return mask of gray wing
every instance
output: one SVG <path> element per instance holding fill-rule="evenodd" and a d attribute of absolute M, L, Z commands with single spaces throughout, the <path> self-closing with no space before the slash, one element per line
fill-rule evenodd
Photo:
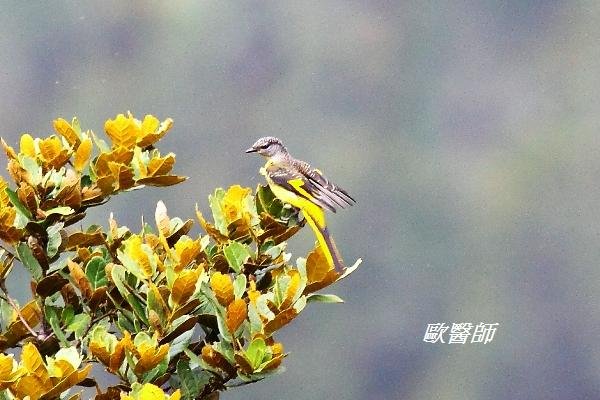
<path fill-rule="evenodd" d="M 329 204 L 335 213 L 336 207 L 344 208 L 356 204 L 356 200 L 345 191 L 345 190 L 329 181 L 319 170 L 311 168 L 309 164 L 303 161 L 295 160 L 295 166 L 299 172 L 303 175 L 308 183 L 308 186 L 312 188 L 311 195 L 320 200 Z"/>

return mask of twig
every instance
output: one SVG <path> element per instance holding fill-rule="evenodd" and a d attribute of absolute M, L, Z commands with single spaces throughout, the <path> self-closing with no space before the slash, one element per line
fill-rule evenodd
<path fill-rule="evenodd" d="M 92 319 L 91 320 L 89 325 L 85 332 L 81 336 L 81 338 L 84 338 L 94 326 L 97 323 L 103 319 L 109 317 L 113 316 L 116 314 L 117 310 L 114 309 Z"/>
<path fill-rule="evenodd" d="M 28 323 L 22 315 L 19 308 L 9 296 L 7 295 L 5 291 L 6 297 L 5 301 L 6 300 L 11 306 L 17 314 L 20 320 L 27 330 L 31 333 L 33 337 L 38 338 L 38 333 L 32 329 Z"/>

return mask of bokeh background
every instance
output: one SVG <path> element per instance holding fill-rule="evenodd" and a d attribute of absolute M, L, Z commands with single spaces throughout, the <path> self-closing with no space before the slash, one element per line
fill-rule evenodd
<path fill-rule="evenodd" d="M 100 134 L 104 120 L 130 109 L 138 118 L 147 113 L 174 118 L 176 124 L 160 148 L 178 153 L 177 171 L 192 178 L 174 189 L 149 189 L 115 197 L 109 204 L 89 212 L 89 222 L 105 224 L 111 210 L 119 222 L 137 228 L 141 213 L 151 218 L 157 200 L 164 199 L 172 216 L 192 217 L 195 203 L 207 212 L 207 196 L 216 187 L 238 183 L 253 187 L 262 180 L 257 171 L 263 160 L 242 153 L 258 136 L 275 135 L 283 139 L 294 155 L 312 162 L 358 199 L 358 206 L 330 217 L 331 229 L 348 264 L 360 256 L 365 263 L 351 277 L 331 289 L 347 301 L 344 305 L 313 305 L 279 335 L 289 353 L 286 372 L 269 380 L 223 393 L 222 399 L 600 399 L 600 265 L 600 3 L 595 1 L 339 1 L 328 1 L 26 2 L 2 2 L 0 17 L 0 132 L 14 146 L 21 133 L 50 134 L 52 118 L 79 116 L 83 126 Z M 427 323 L 480 322 L 501 323 L 492 343 L 457 345 L 423 343 Z M 289 246 L 300 257 L 313 243 L 308 229 Z"/>

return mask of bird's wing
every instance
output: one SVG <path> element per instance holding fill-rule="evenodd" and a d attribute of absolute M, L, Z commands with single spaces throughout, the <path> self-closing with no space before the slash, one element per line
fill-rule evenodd
<path fill-rule="evenodd" d="M 306 162 L 296 160 L 295 166 L 319 192 L 320 197 L 324 197 L 335 203 L 340 207 L 343 208 L 354 205 L 356 203 L 355 199 L 348 194 L 345 190 L 329 181 L 318 169 L 314 169 Z"/>
<path fill-rule="evenodd" d="M 333 212 L 336 212 L 336 204 L 324 197 L 320 195 L 318 187 L 314 184 L 301 173 L 297 171 L 286 168 L 278 167 L 271 167 L 266 169 L 267 176 L 273 183 L 323 208 L 325 208 Z"/>
<path fill-rule="evenodd" d="M 333 212 L 339 207 L 344 208 L 355 203 L 355 201 L 347 192 L 331 183 L 317 170 L 311 169 L 309 165 L 303 162 L 297 161 L 291 166 L 294 168 L 271 167 L 267 171 L 271 180 L 276 184 L 294 193 L 311 201 L 316 204 Z"/>

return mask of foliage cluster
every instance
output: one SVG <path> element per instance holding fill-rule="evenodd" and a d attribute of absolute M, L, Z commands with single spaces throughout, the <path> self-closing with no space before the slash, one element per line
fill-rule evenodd
<path fill-rule="evenodd" d="M 141 121 L 121 113 L 104 125 L 109 142 L 81 129 L 77 120 L 54 120 L 55 134 L 42 139 L 22 134 L 18 153 L 2 140 L 14 186 L 0 178 L 0 398 L 76 399 L 81 396 L 76 386 L 96 386 L 96 399 L 214 399 L 226 388 L 260 380 L 278 371 L 286 354 L 283 345 L 273 337 L 278 330 L 293 320 L 310 301 L 341 302 L 337 296 L 314 293 L 348 275 L 357 266 L 338 272 L 328 264 L 318 246 L 305 257 L 291 263 L 291 254 L 286 253 L 286 241 L 303 227 L 298 211 L 278 201 L 267 187 L 259 186 L 256 191 L 238 186 L 217 190 L 208 198 L 212 216 L 210 222 L 196 209 L 196 217 L 205 235 L 191 236 L 193 221 L 169 217 L 164 203 L 158 202 L 153 223 L 143 223 L 139 232 L 118 224 L 111 214 L 107 229 L 100 226 L 76 227 L 88 208 L 107 202 L 111 196 L 146 186 L 172 186 L 186 179 L 171 173 L 176 157 L 171 152 L 163 157 L 154 145 L 172 128 L 172 119 L 161 121 L 149 114 Z M 31 278 L 31 300 L 21 307 L 8 292 L 6 282 L 16 261 L 26 268 Z M 97 362 L 116 378 L 114 385 L 101 389 L 89 370 Z"/>

